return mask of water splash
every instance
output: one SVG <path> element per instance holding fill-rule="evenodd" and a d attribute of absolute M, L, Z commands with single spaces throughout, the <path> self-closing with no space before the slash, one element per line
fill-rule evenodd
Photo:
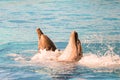
<path fill-rule="evenodd" d="M 104 54 L 104 55 L 99 54 L 87 53 L 82 53 L 84 54 L 81 60 L 79 60 L 77 64 L 83 66 L 85 66 L 91 68 L 114 68 L 118 67 L 119 69 L 120 63 L 120 56 L 115 53 L 114 52 L 112 47 L 108 46 L 109 50 L 107 50 Z M 44 49 L 45 50 L 40 50 L 40 53 L 35 54 L 34 56 L 29 57 L 20 55 L 21 54 L 11 54 L 7 55 L 10 56 L 16 61 L 22 62 L 26 63 L 24 62 L 35 63 L 41 63 L 45 64 L 44 63 L 50 64 L 52 63 L 50 62 L 55 63 L 57 62 L 57 58 L 61 55 L 62 51 L 56 50 L 55 52 L 51 51 L 47 51 Z"/>
<path fill-rule="evenodd" d="M 99 57 L 101 56 L 99 56 L 95 54 L 89 53 L 85 55 L 84 56 L 79 62 L 81 65 L 86 66 L 92 68 L 106 67 L 112 67 L 110 68 L 115 67 L 116 67 L 120 66 L 120 56 L 116 54 L 112 55 L 111 53 L 105 54 L 106 55 Z"/>
<path fill-rule="evenodd" d="M 55 52 L 51 51 L 47 51 L 44 49 L 45 50 L 40 50 L 40 53 L 38 53 L 31 58 L 31 61 L 35 62 L 44 61 L 54 61 L 52 60 L 56 61 L 58 56 L 60 55 L 60 53 L 57 49 Z"/>
<path fill-rule="evenodd" d="M 119 67 L 120 65 L 120 56 L 116 54 L 113 50 L 114 48 L 109 45 L 107 45 L 108 49 L 103 55 L 99 52 L 100 53 L 95 54 L 89 53 L 84 54 L 84 56 L 79 62 L 80 64 L 88 67 L 93 68 L 105 67 L 108 68 L 106 67 L 112 68 Z"/>
<path fill-rule="evenodd" d="M 78 64 L 83 65 L 81 66 L 86 66 L 91 68 L 95 68 L 106 67 L 107 69 L 107 67 L 111 68 L 109 67 L 113 68 L 111 67 L 115 68 L 113 67 L 119 67 L 120 65 L 120 56 L 114 53 L 113 50 L 110 50 L 106 51 L 104 55 L 100 56 L 96 54 L 90 53 L 85 54 L 81 60 L 80 59 Z M 61 54 L 58 55 L 58 52 L 46 51 L 44 49 L 40 55 L 39 53 L 34 56 L 33 58 L 32 56 L 32 61 L 38 62 L 36 61 L 41 61 L 46 60 L 44 61 L 49 60 L 53 60 L 51 61 L 55 60 L 56 61 L 58 56 Z"/>
<path fill-rule="evenodd" d="M 12 54 L 7 54 L 7 56 L 11 57 L 13 60 L 22 62 L 23 61 L 24 63 L 25 59 L 22 55 L 14 53 L 10 53 Z"/>

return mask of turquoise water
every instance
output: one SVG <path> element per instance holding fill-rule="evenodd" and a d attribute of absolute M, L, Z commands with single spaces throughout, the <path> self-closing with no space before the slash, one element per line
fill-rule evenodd
<path fill-rule="evenodd" d="M 0 0 L 0 80 L 56 80 L 103 80 L 120 80 L 120 0 Z M 48 35 L 55 43 L 58 48 L 62 50 L 66 47 L 71 31 L 75 30 L 79 33 L 79 38 L 82 42 L 84 58 L 80 62 L 74 63 L 47 62 L 31 63 L 30 61 L 33 56 L 37 53 L 37 35 L 35 29 L 40 27 L 44 33 Z"/>

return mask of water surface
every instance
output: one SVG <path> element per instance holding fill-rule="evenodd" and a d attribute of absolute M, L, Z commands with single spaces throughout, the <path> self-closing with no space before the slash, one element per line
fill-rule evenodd
<path fill-rule="evenodd" d="M 43 80 L 41 79 L 48 80 L 91 80 L 95 79 L 112 80 L 119 80 L 120 78 L 120 41 L 120 0 L 64 0 L 35 0 L 0 0 L 0 80 Z M 30 61 L 33 56 L 37 53 L 37 35 L 35 30 L 39 27 L 43 30 L 43 32 L 46 34 L 53 40 L 58 48 L 62 50 L 66 47 L 68 40 L 69 40 L 70 32 L 74 30 L 78 32 L 79 38 L 82 42 L 84 58 L 80 62 L 76 63 L 65 63 L 51 62 L 47 62 L 31 63 Z"/>

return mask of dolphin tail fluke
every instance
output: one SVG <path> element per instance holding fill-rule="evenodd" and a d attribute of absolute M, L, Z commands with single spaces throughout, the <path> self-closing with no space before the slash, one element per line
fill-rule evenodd
<path fill-rule="evenodd" d="M 43 34 L 42 30 L 39 28 L 37 28 L 36 31 L 38 35 L 38 38 L 42 37 L 41 36 L 41 34 Z"/>

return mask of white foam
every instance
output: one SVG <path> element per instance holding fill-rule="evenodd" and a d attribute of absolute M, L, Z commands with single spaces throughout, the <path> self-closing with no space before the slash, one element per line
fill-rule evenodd
<path fill-rule="evenodd" d="M 108 68 L 113 68 L 120 67 L 120 56 L 116 54 L 112 51 L 108 50 L 104 55 L 100 56 L 98 54 L 88 53 L 83 53 L 83 55 L 82 59 L 78 61 L 78 64 L 84 66 L 91 68 L 103 68 L 101 67 Z M 58 57 L 64 52 L 58 50 L 54 51 L 52 51 L 40 50 L 40 53 L 36 53 L 33 57 L 29 57 L 29 59 L 28 61 L 27 59 L 28 57 L 23 57 L 22 55 L 13 53 L 14 54 L 8 54 L 8 56 L 10 56 L 16 61 L 24 62 L 37 63 L 39 62 L 44 63 L 48 63 L 48 65 L 51 60 L 52 62 L 52 63 L 57 61 Z"/>
<path fill-rule="evenodd" d="M 115 67 L 119 67 L 120 65 L 120 56 L 114 53 L 113 55 L 113 51 L 111 54 L 111 51 L 107 51 L 103 56 L 98 56 L 97 54 L 87 53 L 83 53 L 84 55 L 81 60 L 79 60 L 78 64 L 83 65 L 81 66 L 86 66 L 92 68 L 97 68 L 104 67 L 108 68 L 109 67 L 110 68 Z M 60 52 L 61 53 L 63 52 L 55 51 L 56 52 L 51 51 L 41 50 L 41 52 L 36 54 L 34 54 L 36 55 L 32 57 L 31 61 L 38 62 L 43 61 L 41 62 L 48 61 L 57 61 L 58 56 L 60 56 Z"/>
<path fill-rule="evenodd" d="M 112 53 L 101 56 L 96 55 L 96 54 L 89 53 L 85 55 L 84 56 L 79 62 L 81 65 L 93 68 L 103 67 L 107 67 L 105 68 L 110 67 L 112 68 L 113 67 L 119 67 L 120 65 L 120 56 L 116 54 L 112 55 L 110 54 Z"/>
<path fill-rule="evenodd" d="M 9 54 L 6 55 L 8 56 L 15 57 L 19 56 L 19 54 L 13 53 Z"/>
<path fill-rule="evenodd" d="M 7 54 L 7 56 L 11 57 L 16 61 L 25 61 L 25 59 L 22 55 L 14 53 L 10 53 L 12 54 Z"/>
<path fill-rule="evenodd" d="M 40 53 L 35 54 L 31 59 L 31 61 L 37 62 L 44 61 L 51 61 L 49 60 L 53 61 L 56 61 L 58 57 L 60 54 L 58 50 L 54 51 L 56 52 L 52 51 L 47 51 L 44 49 L 45 50 L 40 50 Z"/>

